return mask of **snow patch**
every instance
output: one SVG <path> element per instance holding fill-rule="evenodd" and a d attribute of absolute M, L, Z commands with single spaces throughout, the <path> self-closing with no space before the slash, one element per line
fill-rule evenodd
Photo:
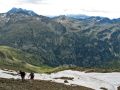
<path fill-rule="evenodd" d="M 66 70 L 65 71 L 61 71 L 56 73 L 47 74 L 43 74 L 35 73 L 35 79 L 40 80 L 49 80 L 53 82 L 62 83 L 66 84 L 67 85 L 78 85 L 87 87 L 92 88 L 96 90 L 102 90 L 99 88 L 103 87 L 109 90 L 117 90 L 117 87 L 120 86 L 120 74 L 119 72 L 109 73 L 87 73 L 78 71 Z M 3 78 L 9 78 L 20 79 L 20 76 L 16 73 L 18 72 L 5 70 L 0 70 L 0 77 Z M 67 81 L 69 82 L 67 83 L 64 82 L 66 79 L 62 79 L 62 77 L 74 78 L 71 80 L 68 79 Z M 30 79 L 28 78 L 29 74 L 29 73 L 26 73 L 26 75 L 25 79 Z"/>

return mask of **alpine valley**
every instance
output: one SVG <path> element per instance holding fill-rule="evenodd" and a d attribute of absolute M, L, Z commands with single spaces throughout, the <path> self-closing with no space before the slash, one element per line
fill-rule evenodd
<path fill-rule="evenodd" d="M 120 20 L 119 18 L 115 19 L 111 19 L 104 17 L 100 17 L 86 16 L 82 15 L 82 16 L 77 15 L 77 16 L 73 15 L 67 16 L 63 15 L 50 18 L 45 16 L 39 15 L 32 11 L 19 8 L 12 8 L 11 10 L 6 13 L 1 13 L 0 16 L 0 67 L 14 68 L 22 68 L 28 70 L 41 70 L 41 68 L 47 67 L 47 69 L 49 69 L 53 67 L 64 66 L 64 65 L 71 66 L 79 67 L 96 68 L 109 68 L 120 69 Z"/>

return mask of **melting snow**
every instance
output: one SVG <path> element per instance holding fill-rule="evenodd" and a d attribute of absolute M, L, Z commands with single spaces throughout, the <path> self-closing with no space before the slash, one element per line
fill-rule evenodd
<path fill-rule="evenodd" d="M 96 90 L 102 90 L 99 88 L 103 87 L 108 89 L 109 90 L 117 90 L 117 87 L 120 86 L 120 74 L 119 72 L 109 73 L 87 73 L 78 71 L 66 70 L 65 71 L 57 72 L 58 73 L 46 74 L 41 74 L 35 73 L 35 79 L 40 80 L 51 80 L 51 81 L 60 83 L 64 83 L 65 80 L 63 79 L 59 79 L 62 77 L 69 77 L 74 79 L 71 80 L 66 80 L 69 82 L 64 84 L 71 85 L 79 85 L 84 86 L 95 89 Z M 18 73 L 14 71 L 10 71 L 0 70 L 0 77 L 3 78 L 9 78 L 20 79 L 20 76 L 16 74 Z M 28 74 L 27 72 L 26 79 L 28 79 L 29 72 Z"/>

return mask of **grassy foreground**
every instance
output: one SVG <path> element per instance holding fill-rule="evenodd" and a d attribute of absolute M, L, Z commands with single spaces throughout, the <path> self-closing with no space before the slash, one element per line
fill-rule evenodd
<path fill-rule="evenodd" d="M 7 79 L 0 78 L 0 90 L 94 90 L 92 89 L 81 86 L 70 86 L 62 84 L 49 81 L 36 80 L 30 81 L 31 80 L 26 80 L 22 82 L 21 80 Z"/>

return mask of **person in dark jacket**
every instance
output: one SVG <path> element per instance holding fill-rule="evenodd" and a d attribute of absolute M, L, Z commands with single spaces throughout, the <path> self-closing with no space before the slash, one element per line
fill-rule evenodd
<path fill-rule="evenodd" d="M 29 75 L 30 79 L 33 80 L 34 78 L 34 73 L 32 71 Z"/>
<path fill-rule="evenodd" d="M 26 72 L 25 74 L 25 72 L 20 70 L 19 73 L 23 82 L 24 78 L 25 79 Z"/>

